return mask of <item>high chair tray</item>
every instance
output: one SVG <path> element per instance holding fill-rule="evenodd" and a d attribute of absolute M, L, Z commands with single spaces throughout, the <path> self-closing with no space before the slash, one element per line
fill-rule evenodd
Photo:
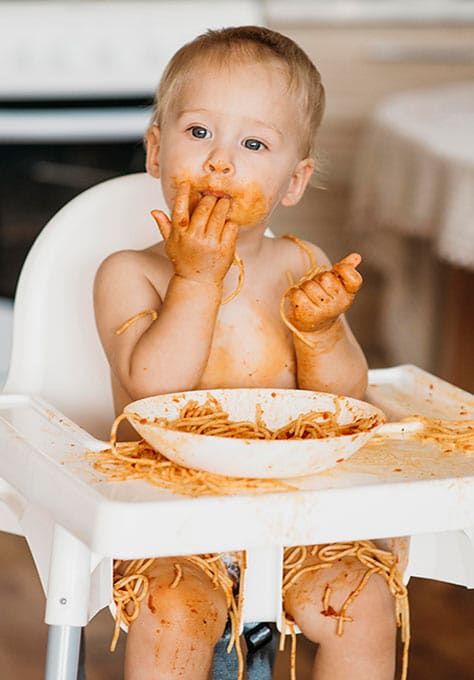
<path fill-rule="evenodd" d="M 242 494 L 235 496 L 190 498 L 176 495 L 142 481 L 108 483 L 94 468 L 86 452 L 104 449 L 108 444 L 92 437 L 52 407 L 34 396 L 2 394 L 0 398 L 0 476 L 19 492 L 27 502 L 48 513 L 54 520 L 100 555 L 126 558 L 147 555 L 171 555 L 336 541 L 465 529 L 474 526 L 474 456 L 461 451 L 444 452 L 438 444 L 408 435 L 388 437 L 378 444 L 366 446 L 346 461 L 320 474 L 290 481 L 297 489 L 278 493 Z M 367 399 L 381 408 L 392 421 L 414 414 L 455 419 L 473 418 L 474 401 L 471 395 L 412 365 L 370 371 Z"/>

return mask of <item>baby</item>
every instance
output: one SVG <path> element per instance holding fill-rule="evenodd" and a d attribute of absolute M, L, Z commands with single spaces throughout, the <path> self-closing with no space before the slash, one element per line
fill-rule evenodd
<path fill-rule="evenodd" d="M 301 199 L 314 169 L 311 146 L 324 109 L 324 91 L 317 68 L 293 41 L 274 31 L 260 27 L 241 27 L 210 31 L 181 48 L 169 63 L 158 89 L 153 119 L 146 136 L 147 170 L 161 185 L 170 213 L 152 212 L 163 240 L 144 250 L 113 253 L 101 266 L 96 277 L 95 298 L 97 325 L 111 368 L 116 411 L 120 412 L 126 403 L 145 396 L 188 390 L 233 387 L 303 388 L 363 397 L 367 383 L 367 362 L 343 315 L 353 301 L 362 281 L 356 269 L 361 257 L 353 253 L 331 267 L 326 255 L 316 246 L 289 238 L 268 238 L 264 233 L 277 206 L 293 206 Z M 214 646 L 223 632 L 227 617 L 226 597 L 200 568 L 188 560 L 174 557 L 155 560 L 147 571 L 153 607 L 143 605 L 127 636 L 125 680 L 168 679 L 206 680 L 211 667 Z M 334 621 L 321 613 L 325 584 L 332 582 L 332 605 L 337 608 L 358 584 L 365 569 L 355 557 L 346 557 L 327 570 L 306 572 L 285 594 L 284 609 L 310 640 L 319 643 L 313 677 L 319 680 L 393 680 L 396 623 L 393 602 L 384 580 L 375 573 L 352 606 L 353 623 L 346 626 L 343 637 L 336 636 Z M 287 273 L 296 284 L 287 295 L 287 325 L 282 322 L 279 303 L 289 286 Z M 237 296 L 233 296 L 239 280 L 238 256 L 243 261 L 244 279 Z M 179 587 L 171 588 L 178 562 L 182 575 Z M 138 317 L 121 335 L 115 332 L 127 319 Z M 303 278 L 315 263 L 325 270 L 313 267 L 311 277 Z M 307 565 L 318 561 L 308 552 Z"/>

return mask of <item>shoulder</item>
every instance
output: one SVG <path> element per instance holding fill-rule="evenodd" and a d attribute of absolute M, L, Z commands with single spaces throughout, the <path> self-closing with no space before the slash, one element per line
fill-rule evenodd
<path fill-rule="evenodd" d="M 163 248 L 159 244 L 143 250 L 124 250 L 115 252 L 108 256 L 100 265 L 96 273 L 95 280 L 95 287 L 105 285 L 126 283 L 129 285 L 135 281 L 148 279 L 154 285 L 159 283 L 160 278 L 164 278 L 160 274 L 165 275 L 170 266 L 170 264 L 164 252 Z"/>
<path fill-rule="evenodd" d="M 290 235 L 273 239 L 275 240 L 274 246 L 278 254 L 277 256 L 284 267 L 294 275 L 295 279 L 300 278 L 314 266 L 320 266 L 331 267 L 331 263 L 326 253 L 316 245 L 308 241 Z"/>
<path fill-rule="evenodd" d="M 318 246 L 309 241 L 301 240 L 301 244 L 307 248 L 313 253 L 315 259 L 315 263 L 317 266 L 321 266 L 332 267 L 331 262 L 327 254 Z"/>
<path fill-rule="evenodd" d="M 143 267 L 153 263 L 160 259 L 160 255 L 157 251 L 157 246 L 152 246 L 154 247 L 142 250 L 126 250 L 116 251 L 103 260 L 98 269 L 97 276 L 110 275 L 114 273 L 120 274 L 121 272 L 130 273 L 135 270 L 139 271 L 143 271 Z"/>
<path fill-rule="evenodd" d="M 93 293 L 96 321 L 100 336 L 106 346 L 112 346 L 116 339 L 115 332 L 125 321 L 146 310 L 159 310 L 163 300 L 170 276 L 167 268 L 171 265 L 163 253 L 155 246 L 148 249 L 139 251 L 129 250 L 118 251 L 112 254 L 102 262 L 96 274 Z"/>

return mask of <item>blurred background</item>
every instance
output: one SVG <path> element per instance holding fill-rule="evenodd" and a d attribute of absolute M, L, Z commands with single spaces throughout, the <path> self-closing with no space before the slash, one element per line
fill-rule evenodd
<path fill-rule="evenodd" d="M 373 368 L 411 362 L 469 391 L 474 391 L 474 102 L 474 0 L 249 0 L 33 1 L 0 2 L 0 386 L 7 374 L 11 336 L 12 303 L 21 266 L 33 241 L 51 216 L 75 195 L 102 180 L 144 169 L 143 133 L 148 123 L 152 96 L 164 65 L 181 44 L 209 27 L 253 23 L 264 24 L 286 33 L 302 46 L 320 70 L 327 95 L 327 108 L 317 143 L 317 171 L 303 200 L 295 209 L 278 211 L 273 227 L 277 233 L 292 232 L 322 246 L 334 262 L 352 250 L 362 253 L 365 284 L 348 316 Z M 472 645 L 474 602 L 471 590 L 413 578 L 410 585 L 415 626 L 409 679 L 473 679 Z M 46 637 L 43 596 L 26 544 L 21 538 L 0 534 L 1 591 L 5 613 L 0 622 L 0 676 L 25 680 L 41 679 Z M 122 647 L 112 656 L 107 651 L 112 625 L 109 612 L 101 612 L 88 627 L 88 679 L 121 678 Z M 300 639 L 299 678 L 309 678 L 312 647 Z M 289 677 L 285 658 L 278 660 L 275 678 Z"/>

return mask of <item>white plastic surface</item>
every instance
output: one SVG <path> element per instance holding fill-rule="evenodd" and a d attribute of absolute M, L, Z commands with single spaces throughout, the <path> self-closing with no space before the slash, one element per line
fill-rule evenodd
<path fill-rule="evenodd" d="M 413 435 L 394 435 L 378 447 L 363 448 L 338 466 L 317 475 L 294 480 L 295 492 L 196 498 L 180 497 L 141 481 L 110 483 L 94 470 L 85 455 L 87 449 L 101 449 L 106 443 L 92 438 L 56 411 L 36 399 L 23 396 L 3 395 L 0 399 L 0 474 L 34 506 L 54 517 L 58 523 L 98 555 L 127 558 L 247 549 L 262 550 L 291 545 L 404 535 L 462 531 L 474 526 L 474 459 L 458 451 L 446 456 L 433 442 L 419 440 Z M 369 398 L 396 419 L 415 413 L 455 418 L 473 416 L 474 402 L 470 395 L 414 367 L 406 366 L 370 372 Z M 459 582 L 459 554 L 465 555 L 465 585 L 471 585 L 474 566 L 465 550 L 458 553 L 440 551 L 424 560 L 422 554 L 415 555 L 418 575 L 453 577 Z M 278 618 L 276 594 L 262 589 L 262 610 Z M 94 588 L 96 601 L 90 604 L 90 610 L 106 604 L 110 598 L 110 582 L 106 580 L 104 588 Z M 254 585 L 260 566 L 255 558 L 249 580 Z M 257 609 L 249 607 L 254 621 Z"/>
<path fill-rule="evenodd" d="M 86 626 L 88 621 L 88 605 L 89 601 L 91 554 L 87 547 L 59 525 L 57 523 L 54 530 L 48 584 L 48 589 L 45 622 L 54 625 L 63 625 Z M 81 577 L 77 578 L 78 573 Z"/>
<path fill-rule="evenodd" d="M 24 264 L 16 292 L 14 311 L 12 355 L 5 391 L 40 395 L 96 436 L 106 437 L 113 417 L 112 399 L 109 368 L 96 331 L 93 306 L 93 279 L 101 261 L 114 251 L 128 248 L 135 249 L 147 247 L 161 238 L 150 213 L 153 208 L 165 209 L 160 183 L 143 172 L 107 181 L 82 193 L 60 210 L 42 230 Z"/>
<path fill-rule="evenodd" d="M 207 390 L 160 395 L 133 402 L 125 408 L 125 412 L 130 414 L 130 421 L 139 434 L 155 449 L 180 465 L 231 477 L 264 478 L 289 478 L 313 474 L 343 462 L 368 441 L 385 419 L 381 411 L 368 403 L 358 400 L 326 393 L 297 390 L 242 388 L 241 389 Z M 171 429 L 154 420 L 159 419 L 174 420 L 178 418 L 183 407 L 191 400 L 201 405 L 211 397 L 216 399 L 232 421 L 255 422 L 257 405 L 261 410 L 260 417 L 267 427 L 273 430 L 283 427 L 303 414 L 313 411 L 333 414 L 339 426 L 348 425 L 361 418 L 372 420 L 370 429 L 362 429 L 350 434 L 317 439 L 265 440 L 242 438 L 211 437 Z"/>
<path fill-rule="evenodd" d="M 128 558 L 247 549 L 252 556 L 249 563 L 246 620 L 279 618 L 278 563 L 271 571 L 272 586 L 258 588 L 259 579 L 265 580 L 271 554 L 280 555 L 282 546 L 367 538 L 432 534 L 432 546 L 425 556 L 422 547 L 410 555 L 419 575 L 473 584 L 474 562 L 468 550 L 436 550 L 437 536 L 451 534 L 451 546 L 465 543 L 467 534 L 452 534 L 474 527 L 474 460 L 457 452 L 446 456 L 435 444 L 397 433 L 377 447 L 364 447 L 348 460 L 315 476 L 294 479 L 295 492 L 199 498 L 180 497 L 141 481 L 110 483 L 92 467 L 85 450 L 104 448 L 113 418 L 109 370 L 95 330 L 92 302 L 93 277 L 101 260 L 116 249 L 146 247 L 160 238 L 148 211 L 164 206 L 159 183 L 142 173 L 104 182 L 76 198 L 54 217 L 40 235 L 24 266 L 16 296 L 11 367 L 4 394 L 0 395 L 0 475 L 8 484 L 1 498 L 14 521 L 0 528 L 21 527 L 29 542 L 45 588 L 52 568 L 54 523 L 83 543 L 92 556 L 88 566 L 84 558 L 71 565 L 71 593 L 85 592 L 84 579 L 91 578 L 88 617 L 111 601 L 111 557 Z M 368 399 L 395 421 L 414 413 L 437 417 L 474 417 L 473 397 L 414 367 L 404 366 L 371 372 Z M 56 620 L 52 607 L 50 623 L 65 623 L 63 614 Z M 83 602 L 71 603 L 71 611 L 80 612 Z M 460 554 L 465 564 L 462 574 L 458 563 Z"/>
<path fill-rule="evenodd" d="M 144 173 L 137 173 L 106 181 L 83 192 L 56 213 L 37 238 L 24 264 L 17 287 L 14 309 L 12 350 L 9 374 L 4 388 L 4 392 L 40 395 L 95 436 L 101 438 L 108 437 L 114 415 L 109 367 L 96 330 L 93 306 L 93 280 L 100 263 L 113 252 L 124 249 L 143 249 L 159 241 L 161 236 L 149 212 L 154 209 L 167 210 L 159 181 Z"/>

